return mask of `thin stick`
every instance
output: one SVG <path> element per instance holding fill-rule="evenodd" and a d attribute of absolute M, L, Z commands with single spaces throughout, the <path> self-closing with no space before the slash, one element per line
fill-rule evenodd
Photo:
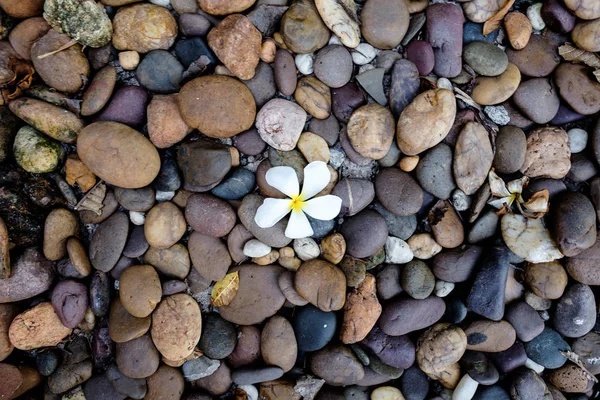
<path fill-rule="evenodd" d="M 42 55 L 38 56 L 38 59 L 43 59 L 47 57 L 58 53 L 71 47 L 77 43 L 77 41 L 73 39 L 71 40 L 59 48 L 57 50 L 46 53 Z"/>

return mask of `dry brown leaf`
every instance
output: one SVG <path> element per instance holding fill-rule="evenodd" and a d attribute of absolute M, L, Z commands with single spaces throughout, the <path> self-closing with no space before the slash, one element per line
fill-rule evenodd
<path fill-rule="evenodd" d="M 216 282 L 212 290 L 211 297 L 211 304 L 216 307 L 225 306 L 229 305 L 233 300 L 238 292 L 239 286 L 239 272 L 235 272 L 227 274 L 222 280 Z"/>
<path fill-rule="evenodd" d="M 33 76 L 35 71 L 30 62 L 14 57 L 10 57 L 8 63 L 8 68 L 14 72 L 14 77 L 9 81 L 2 85 L 1 90 L 1 96 L 2 100 L 0 103 L 7 103 L 12 100 L 21 96 L 24 91 L 28 89 L 33 81 Z"/>
<path fill-rule="evenodd" d="M 491 17 L 484 23 L 483 30 L 483 35 L 486 36 L 495 30 L 500 27 L 501 23 L 511 7 L 514 4 L 515 0 L 509 0 L 496 14 Z"/>
<path fill-rule="evenodd" d="M 101 215 L 104 206 L 103 202 L 106 195 L 106 186 L 102 180 L 96 186 L 89 191 L 79 202 L 75 207 L 75 210 L 80 211 L 88 210 L 94 212 L 98 215 Z"/>
<path fill-rule="evenodd" d="M 591 67 L 600 68 L 600 57 L 594 53 L 589 52 L 581 49 L 575 46 L 570 43 L 566 43 L 558 48 L 559 55 L 565 59 L 566 61 L 570 61 L 576 63 L 582 63 Z"/>
<path fill-rule="evenodd" d="M 537 219 L 541 218 L 548 212 L 549 208 L 549 192 L 546 188 L 533 194 L 528 201 L 521 205 L 518 201 L 517 205 L 522 215 L 528 218 L 533 219 Z"/>
<path fill-rule="evenodd" d="M 76 154 L 70 154 L 65 163 L 66 179 L 70 186 L 77 184 L 84 193 L 90 190 L 96 183 L 96 177 L 89 169 L 79 158 Z"/>

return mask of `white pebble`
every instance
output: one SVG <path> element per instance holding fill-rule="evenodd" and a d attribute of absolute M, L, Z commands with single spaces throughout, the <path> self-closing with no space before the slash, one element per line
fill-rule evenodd
<path fill-rule="evenodd" d="M 162 202 L 171 200 L 175 195 L 176 193 L 173 191 L 156 191 L 156 195 L 155 198 L 157 202 Z"/>
<path fill-rule="evenodd" d="M 357 65 L 363 65 L 371 62 L 377 55 L 377 51 L 374 47 L 367 43 L 360 43 L 352 52 L 352 56 L 353 62 Z"/>
<path fill-rule="evenodd" d="M 244 245 L 243 254 L 248 257 L 254 258 L 263 257 L 271 252 L 271 247 L 267 245 L 256 239 L 251 239 Z"/>
<path fill-rule="evenodd" d="M 412 251 L 408 244 L 403 240 L 392 236 L 388 236 L 385 246 L 386 260 L 387 263 L 402 264 L 410 262 L 414 256 Z"/>
<path fill-rule="evenodd" d="M 454 289 L 455 288 L 455 284 L 451 282 L 447 282 L 442 280 L 438 280 L 435 285 L 435 294 L 436 296 L 441 298 L 445 297 L 451 293 Z"/>
<path fill-rule="evenodd" d="M 258 391 L 255 386 L 251 385 L 242 385 L 238 386 L 238 388 L 244 391 L 247 395 L 247 400 L 258 400 Z"/>
<path fill-rule="evenodd" d="M 309 75 L 313 73 L 313 62 L 314 52 L 309 54 L 300 54 L 295 57 L 295 64 L 301 74 L 305 75 Z"/>
<path fill-rule="evenodd" d="M 502 126 L 510 124 L 510 117 L 507 110 L 502 106 L 486 106 L 484 109 L 485 114 L 495 123 Z"/>
<path fill-rule="evenodd" d="M 527 8 L 526 14 L 530 21 L 534 30 L 540 31 L 545 28 L 545 23 L 541 15 L 541 10 L 543 3 L 536 3 Z"/>
<path fill-rule="evenodd" d="M 337 35 L 333 34 L 332 34 L 329 40 L 328 45 L 343 45 L 340 39 Z"/>
<path fill-rule="evenodd" d="M 528 358 L 527 358 L 524 366 L 530 369 L 539 374 L 541 374 L 544 370 L 545 368 L 541 365 Z"/>
<path fill-rule="evenodd" d="M 441 88 L 446 89 L 451 91 L 455 91 L 454 90 L 453 86 L 450 80 L 444 77 L 437 79 L 437 84 L 438 88 Z"/>
<path fill-rule="evenodd" d="M 586 148 L 588 139 L 588 134 L 585 130 L 578 128 L 574 128 L 570 130 L 569 129 L 568 134 L 569 146 L 571 153 L 578 153 L 582 151 Z"/>
<path fill-rule="evenodd" d="M 452 400 L 469 400 L 473 398 L 478 387 L 478 382 L 474 380 L 466 373 L 461 379 L 455 389 L 452 396 Z"/>
<path fill-rule="evenodd" d="M 171 9 L 171 0 L 149 0 L 150 3 L 163 7 Z"/>
<path fill-rule="evenodd" d="M 345 152 L 338 147 L 332 147 L 334 148 L 330 148 L 330 157 L 329 164 L 336 170 L 340 168 L 346 158 L 346 156 Z"/>
<path fill-rule="evenodd" d="M 452 193 L 451 197 L 451 201 L 457 211 L 465 211 L 469 209 L 471 205 L 472 201 L 471 197 L 467 195 L 460 189 L 455 189 Z"/>
<path fill-rule="evenodd" d="M 296 254 L 301 260 L 306 261 L 317 258 L 320 254 L 320 248 L 314 239 L 310 238 L 304 238 L 300 239 L 295 239 L 293 243 L 293 248 Z"/>
<path fill-rule="evenodd" d="M 131 211 L 130 210 L 129 214 L 131 222 L 135 225 L 142 226 L 145 222 L 145 214 L 141 212 Z"/>

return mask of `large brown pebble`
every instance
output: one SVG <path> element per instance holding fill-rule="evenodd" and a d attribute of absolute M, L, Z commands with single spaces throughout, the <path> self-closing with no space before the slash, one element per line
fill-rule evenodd
<path fill-rule="evenodd" d="M 530 287 L 534 294 L 545 299 L 557 299 L 561 297 L 568 282 L 568 277 L 562 265 L 557 261 L 552 262 L 538 263 L 532 263 L 527 265 L 525 271 L 525 281 Z"/>
<path fill-rule="evenodd" d="M 445 248 L 455 248 L 461 245 L 464 240 L 464 228 L 461 220 L 454 208 L 449 202 L 440 200 L 429 212 L 428 219 L 436 242 L 441 246 Z"/>
<path fill-rule="evenodd" d="M 431 296 L 425 299 L 419 300 L 408 298 L 404 298 L 393 300 L 385 305 L 378 323 L 381 329 L 387 334 L 393 336 L 398 336 L 429 327 L 438 321 L 445 312 L 446 306 L 443 300 L 435 296 Z"/>
<path fill-rule="evenodd" d="M 281 19 L 281 34 L 283 41 L 288 48 L 295 53 L 300 54 L 304 54 L 311 53 L 325 46 L 329 39 L 330 33 L 319 14 L 312 0 L 299 0 L 293 2 Z"/>
<path fill-rule="evenodd" d="M 498 321 L 480 320 L 472 323 L 466 328 L 465 333 L 467 336 L 467 349 L 471 350 L 487 352 L 500 352 L 508 349 L 515 343 L 516 337 L 516 331 L 507 321 Z"/>
<path fill-rule="evenodd" d="M 9 41 L 12 46 L 19 56 L 26 60 L 31 60 L 31 47 L 37 40 L 45 35 L 51 28 L 49 24 L 41 17 L 32 17 L 24 20 L 12 29 L 9 36 Z"/>
<path fill-rule="evenodd" d="M 29 350 L 44 347 L 56 346 L 59 342 L 71 333 L 72 329 L 65 327 L 56 314 L 50 302 L 44 302 L 16 316 L 9 327 L 9 338 L 12 345 L 16 348 L 22 350 Z"/>
<path fill-rule="evenodd" d="M 353 147 L 361 156 L 378 160 L 384 157 L 388 152 L 394 139 L 395 129 L 394 117 L 388 109 L 375 103 L 372 103 L 361 107 L 354 111 L 347 125 L 347 135 Z"/>
<path fill-rule="evenodd" d="M 116 68 L 108 65 L 96 73 L 92 82 L 83 95 L 83 100 L 81 104 L 81 114 L 84 116 L 90 116 L 100 111 L 108 102 L 113 92 L 116 83 L 117 75 Z"/>
<path fill-rule="evenodd" d="M 159 49 L 168 50 L 173 44 L 178 33 L 178 27 L 175 19 L 167 9 L 153 4 L 141 3 L 119 8 L 113 20 L 113 29 L 112 44 L 118 50 L 132 50 L 141 53 L 146 53 L 150 51 Z"/>
<path fill-rule="evenodd" d="M 600 51 L 600 39 L 598 33 L 600 30 L 600 18 L 589 21 L 581 21 L 576 24 L 572 32 L 572 38 L 575 44 L 580 48 L 589 52 L 595 52 Z"/>
<path fill-rule="evenodd" d="M 328 346 L 313 354 L 310 361 L 310 367 L 313 373 L 325 380 L 327 384 L 334 386 L 344 386 L 356 384 L 364 377 L 365 372 L 363 367 L 351 350 L 343 346 Z"/>
<path fill-rule="evenodd" d="M 182 118 L 190 127 L 195 128 L 207 136 L 217 138 L 228 138 L 249 129 L 253 124 L 256 113 L 256 105 L 252 94 L 246 85 L 231 77 L 216 75 L 211 75 L 195 79 L 185 84 L 181 90 L 177 98 Z"/>
<path fill-rule="evenodd" d="M 14 318 L 18 313 L 18 309 L 16 305 L 8 304 L 0 304 L 0 361 L 5 360 L 12 352 L 14 348 L 9 339 L 9 328 L 11 323 Z"/>
<path fill-rule="evenodd" d="M 116 363 L 120 372 L 127 377 L 134 379 L 141 379 L 149 377 L 157 371 L 160 363 L 160 355 L 153 343 L 149 335 L 145 335 L 124 343 L 117 343 L 116 348 Z"/>
<path fill-rule="evenodd" d="M 186 231 L 186 222 L 182 212 L 175 204 L 167 201 L 158 204 L 151 209 L 147 214 L 144 226 L 144 233 L 149 245 L 156 248 L 163 249 L 169 248 L 179 241 Z"/>
<path fill-rule="evenodd" d="M 391 49 L 399 45 L 408 30 L 410 19 L 408 6 L 407 2 L 400 2 L 393 0 L 371 0 L 366 2 L 364 7 L 361 11 L 361 19 L 362 23 L 361 32 L 366 41 L 375 47 L 381 49 Z"/>
<path fill-rule="evenodd" d="M 119 295 L 121 301 L 125 309 L 136 318 L 143 318 L 149 316 L 160 301 L 162 294 L 162 290 L 159 277 L 154 268 L 148 265 L 136 265 L 128 268 L 122 273 L 120 278 Z"/>
<path fill-rule="evenodd" d="M 57 140 L 71 144 L 77 140 L 78 135 L 84 126 L 84 121 L 71 112 L 49 103 L 35 99 L 22 97 L 9 102 L 9 109 L 16 115 L 28 124 L 40 131 Z"/>
<path fill-rule="evenodd" d="M 578 282 L 588 285 L 600 285 L 600 268 L 597 267 L 600 265 L 600 236 L 597 235 L 596 243 L 589 248 L 574 256 L 568 258 L 566 262 L 566 269 L 569 275 Z"/>
<path fill-rule="evenodd" d="M 124 188 L 138 188 L 146 186 L 152 182 L 160 171 L 160 158 L 156 149 L 149 140 L 140 133 L 124 124 L 114 122 L 104 121 L 94 123 L 85 127 L 80 133 L 77 142 L 77 152 L 80 158 L 93 173 L 110 184 Z"/>
<path fill-rule="evenodd" d="M 153 144 L 158 148 L 168 148 L 184 139 L 193 129 L 185 123 L 180 112 L 176 94 L 170 95 L 154 95 L 150 103 L 147 108 L 148 128 L 148 135 Z"/>
<path fill-rule="evenodd" d="M 378 199 L 386 209 L 396 215 L 403 216 L 409 216 L 417 213 L 420 209 L 423 203 L 424 193 L 418 183 L 407 173 L 402 171 L 398 168 L 387 168 L 379 171 L 375 179 L 375 190 Z"/>
<path fill-rule="evenodd" d="M 570 257 L 578 254 L 584 250 L 592 246 L 596 241 L 596 215 L 594 207 L 589 199 L 583 194 L 576 192 L 563 192 L 555 197 L 555 205 L 552 209 L 551 216 L 553 222 L 551 231 L 560 251 L 566 256 Z"/>
<path fill-rule="evenodd" d="M 246 16 L 239 14 L 233 14 L 226 17 L 217 27 L 212 29 L 208 35 L 208 44 L 217 56 L 234 76 L 244 80 L 248 80 L 254 77 L 256 69 L 260 60 L 259 56 L 261 51 L 262 37 L 261 33 Z"/>
<path fill-rule="evenodd" d="M 240 0 L 236 1 L 222 0 L 197 0 L 200 7 L 203 11 L 209 14 L 214 15 L 226 15 L 240 12 L 245 10 L 252 6 L 257 0 Z"/>
<path fill-rule="evenodd" d="M 551 371 L 548 378 L 551 383 L 559 390 L 566 393 L 584 393 L 592 387 L 594 383 L 586 372 L 578 366 L 574 364 L 567 364 L 558 369 Z"/>
<path fill-rule="evenodd" d="M 433 262 L 432 271 L 437 278 L 448 282 L 462 282 L 468 280 L 475 268 L 483 252 L 481 247 L 466 245 L 452 251 L 442 252 L 434 257 Z"/>
<path fill-rule="evenodd" d="M 62 208 L 58 208 L 51 211 L 46 218 L 44 229 L 44 237 L 43 244 L 44 256 L 49 260 L 56 261 L 64 257 L 67 253 L 66 243 L 68 238 L 79 234 L 79 222 L 77 218 L 71 211 Z"/>
<path fill-rule="evenodd" d="M 459 327 L 445 323 L 438 323 L 421 335 L 417 347 L 416 358 L 420 369 L 429 375 L 436 376 L 447 369 L 451 365 L 457 363 L 463 355 L 467 346 L 467 338 L 465 332 Z"/>
<path fill-rule="evenodd" d="M 515 11 L 507 14 L 504 18 L 504 23 L 508 38 L 511 45 L 515 50 L 522 50 L 528 43 L 532 33 L 532 26 L 530 21 L 527 16 L 517 11 Z"/>
<path fill-rule="evenodd" d="M 459 135 L 454 152 L 453 170 L 455 179 L 458 187 L 467 195 L 473 195 L 487 179 L 488 173 L 492 165 L 494 155 L 488 135 L 488 133 L 484 126 L 476 122 L 468 122 Z"/>
<path fill-rule="evenodd" d="M 156 372 L 147 378 L 147 392 L 143 399 L 148 400 L 180 400 L 184 390 L 185 384 L 183 376 L 180 370 L 166 365 L 161 365 Z"/>
<path fill-rule="evenodd" d="M 42 15 L 44 3 L 44 0 L 27 0 L 23 1 L 5 0 L 0 0 L 0 8 L 10 16 L 14 18 L 26 18 L 31 17 L 38 16 Z"/>
<path fill-rule="evenodd" d="M 257 360 L 261 354 L 261 331 L 255 326 L 242 326 L 238 328 L 237 343 L 233 351 L 227 358 L 230 364 L 233 368 L 237 368 L 251 364 Z"/>
<path fill-rule="evenodd" d="M 0 376 L 2 376 L 2 382 L 0 382 L 0 392 L 4 399 L 13 400 L 11 399 L 16 399 L 41 383 L 42 377 L 38 371 L 33 368 L 20 366 L 19 367 L 9 364 L 2 363 L 0 366 Z"/>
<path fill-rule="evenodd" d="M 218 237 L 226 236 L 234 227 L 237 219 L 234 210 L 227 202 L 208 194 L 194 194 L 188 200 L 185 210 L 185 216 L 188 223 L 195 231 L 209 236 Z"/>
<path fill-rule="evenodd" d="M 543 127 L 535 130 L 528 135 L 527 140 L 527 149 L 524 163 L 520 170 L 525 175 L 531 178 L 542 177 L 557 179 L 561 179 L 567 174 L 570 169 L 571 165 L 570 157 L 571 153 L 568 144 L 568 136 L 565 131 L 560 128 L 552 127 Z"/>
<path fill-rule="evenodd" d="M 273 265 L 262 266 L 252 265 L 243 265 L 232 268 L 229 272 L 239 272 L 240 283 L 238 291 L 234 299 L 229 305 L 219 308 L 219 312 L 224 319 L 233 323 L 241 325 L 251 325 L 260 323 L 277 312 L 284 304 L 285 298 L 279 287 L 277 279 L 283 268 Z"/>
<path fill-rule="evenodd" d="M 123 343 L 141 337 L 150 329 L 151 321 L 151 317 L 137 318 L 130 314 L 123 306 L 119 298 L 116 298 L 111 305 L 109 317 L 109 335 L 112 340 L 117 343 Z"/>
<path fill-rule="evenodd" d="M 171 247 L 166 249 L 158 249 L 151 246 L 144 255 L 144 262 L 153 266 L 161 273 L 169 277 L 180 279 L 184 279 L 188 274 L 190 270 L 190 260 L 187 248 L 182 244 L 178 243 Z"/>
<path fill-rule="evenodd" d="M 51 29 L 48 33 L 32 45 L 31 50 L 31 56 L 35 70 L 44 81 L 50 86 L 60 91 L 67 93 L 74 93 L 80 90 L 86 82 L 90 71 L 90 67 L 87 59 L 82 51 L 81 45 L 76 44 L 68 48 L 57 53 L 41 59 L 40 56 L 53 51 L 68 43 L 71 39 L 66 35 Z"/>
<path fill-rule="evenodd" d="M 398 146 L 402 152 L 407 155 L 416 155 L 436 145 L 444 139 L 449 132 L 454 120 L 456 113 L 456 102 L 455 97 L 451 91 L 444 89 L 437 89 L 433 90 L 429 90 L 418 95 L 403 111 L 400 116 L 397 124 L 396 137 Z"/>
<path fill-rule="evenodd" d="M 129 230 L 129 220 L 124 212 L 119 212 L 114 214 L 101 224 L 94 233 L 90 242 L 89 253 L 91 262 L 95 269 L 105 272 L 110 271 L 117 263 L 121 255 L 126 243 Z"/>
<path fill-rule="evenodd" d="M 382 311 L 382 307 L 377 297 L 376 282 L 375 277 L 368 273 L 365 278 L 353 291 L 348 294 L 344 307 L 344 316 L 340 334 L 341 343 L 347 344 L 356 343 L 363 340 L 374 327 Z"/>
<path fill-rule="evenodd" d="M 164 299 L 158 306 L 152 316 L 152 324 L 151 333 L 152 339 L 157 349 L 166 359 L 173 360 L 177 360 L 182 359 L 190 355 L 193 351 L 200 338 L 202 326 L 202 322 L 200 310 L 197 302 L 190 296 L 186 294 L 175 294 Z"/>
<path fill-rule="evenodd" d="M 294 94 L 294 98 L 298 104 L 309 114 L 318 119 L 325 119 L 329 117 L 331 112 L 331 92 L 329 87 L 315 77 L 313 76 L 302 77 L 298 82 Z"/>
<path fill-rule="evenodd" d="M 576 112 L 583 115 L 591 115 L 600 111 L 600 83 L 589 76 L 589 68 L 583 65 L 564 63 L 557 68 L 554 73 L 556 85 L 561 98 L 566 101 L 571 108 Z"/>
<path fill-rule="evenodd" d="M 475 80 L 475 86 L 471 96 L 476 102 L 482 105 L 494 105 L 502 103 L 511 97 L 517 89 L 521 81 L 521 74 L 518 68 L 513 64 L 509 62 L 508 66 L 505 72 L 495 77 L 477 77 Z"/>
<path fill-rule="evenodd" d="M 263 359 L 267 365 L 272 365 L 280 367 L 285 372 L 290 371 L 296 362 L 297 354 L 297 344 L 295 334 L 292 326 L 288 320 L 280 316 L 274 316 L 267 321 L 263 329 L 261 335 L 261 342 L 260 346 Z"/>
<path fill-rule="evenodd" d="M 204 278 L 211 281 L 217 281 L 224 278 L 232 261 L 225 245 L 221 239 L 201 234 L 202 233 L 194 232 L 189 236 L 188 249 L 193 266 L 200 274 Z"/>
<path fill-rule="evenodd" d="M 31 298 L 49 289 L 52 284 L 54 276 L 54 264 L 45 258 L 39 249 L 33 247 L 27 249 L 16 261 L 12 267 L 11 277 L 0 279 L 0 303 L 9 303 L 23 300 Z"/>
<path fill-rule="evenodd" d="M 555 68 L 559 65 L 561 59 L 558 54 L 556 46 L 550 37 L 543 35 L 532 35 L 529 40 L 528 44 L 521 50 L 515 50 L 511 48 L 505 49 L 510 63 L 516 66 L 523 75 L 534 77 L 545 77 L 552 73 Z"/>
<path fill-rule="evenodd" d="M 301 296 L 320 309 L 326 312 L 340 310 L 345 304 L 346 278 L 344 274 L 340 269 L 326 261 L 314 259 L 306 262 L 302 264 L 296 273 L 295 278 L 295 289 Z"/>
<path fill-rule="evenodd" d="M 592 20 L 596 19 L 600 17 L 600 4 L 594 0 L 565 0 L 564 2 L 567 8 L 568 8 L 578 17 L 585 20 Z"/>

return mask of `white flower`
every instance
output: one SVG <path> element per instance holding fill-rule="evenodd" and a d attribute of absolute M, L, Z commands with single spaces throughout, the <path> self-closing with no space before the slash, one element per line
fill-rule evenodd
<path fill-rule="evenodd" d="M 548 212 L 549 206 L 549 191 L 544 189 L 533 194 L 526 203 L 522 196 L 522 192 L 529 182 L 529 178 L 525 176 L 507 183 L 507 185 L 492 169 L 488 176 L 490 188 L 493 198 L 487 203 L 501 211 L 497 212 L 502 215 L 511 212 L 511 205 L 516 202 L 516 206 L 524 217 L 535 219 L 543 217 Z"/>
<path fill-rule="evenodd" d="M 325 163 L 321 161 L 313 161 L 304 168 L 304 185 L 300 193 L 298 179 L 293 168 L 285 166 L 275 167 L 268 170 L 265 177 L 268 184 L 277 189 L 289 197 L 288 199 L 282 199 L 266 198 L 257 211 L 255 221 L 259 227 L 264 228 L 272 227 L 289 213 L 291 213 L 285 233 L 288 238 L 297 239 L 312 236 L 314 232 L 305 214 L 320 220 L 330 220 L 335 218 L 340 212 L 342 200 L 337 196 L 329 195 L 312 198 L 326 187 L 330 182 L 331 174 Z"/>

